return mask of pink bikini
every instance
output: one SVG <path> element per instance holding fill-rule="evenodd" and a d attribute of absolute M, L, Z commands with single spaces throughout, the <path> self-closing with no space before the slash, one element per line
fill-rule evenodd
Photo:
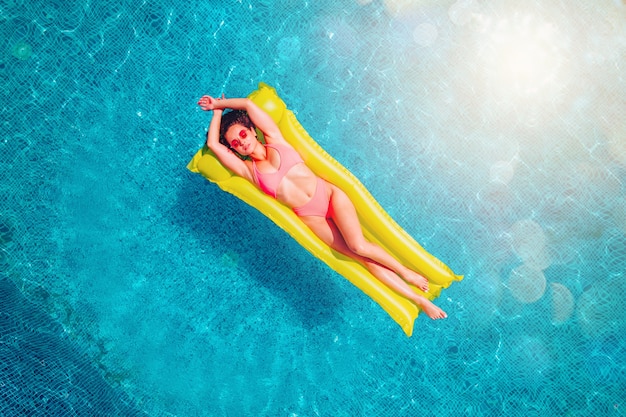
<path fill-rule="evenodd" d="M 282 144 L 266 144 L 265 146 L 276 150 L 280 157 L 280 165 L 277 171 L 272 173 L 263 173 L 258 170 L 253 160 L 253 170 L 254 180 L 263 192 L 276 199 L 276 194 L 281 181 L 290 169 L 297 164 L 304 162 L 298 153 L 290 147 Z M 315 193 L 311 199 L 307 203 L 302 206 L 293 208 L 294 213 L 300 217 L 305 216 L 309 216 L 330 217 L 330 204 L 325 181 L 318 177 Z"/>

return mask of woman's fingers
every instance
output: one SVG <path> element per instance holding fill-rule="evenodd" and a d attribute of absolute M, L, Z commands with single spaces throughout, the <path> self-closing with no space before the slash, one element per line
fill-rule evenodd
<path fill-rule="evenodd" d="M 212 106 L 212 104 L 214 100 L 212 97 L 208 96 L 204 95 L 206 96 L 202 96 L 199 100 L 197 104 L 201 106 L 203 110 L 210 110 Z"/>
<path fill-rule="evenodd" d="M 226 98 L 224 94 L 222 94 L 222 97 L 214 98 L 210 96 L 206 95 L 203 96 L 199 99 L 197 104 L 201 106 L 203 110 L 213 110 L 216 101 Z"/>

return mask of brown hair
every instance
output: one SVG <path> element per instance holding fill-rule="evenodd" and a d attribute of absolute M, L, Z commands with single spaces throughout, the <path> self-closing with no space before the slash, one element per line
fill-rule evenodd
<path fill-rule="evenodd" d="M 231 126 L 235 124 L 239 124 L 247 128 L 255 128 L 246 111 L 242 110 L 233 110 L 223 114 L 221 119 L 219 141 L 220 143 L 229 148 L 232 149 L 229 144 L 225 137 L 225 133 Z"/>

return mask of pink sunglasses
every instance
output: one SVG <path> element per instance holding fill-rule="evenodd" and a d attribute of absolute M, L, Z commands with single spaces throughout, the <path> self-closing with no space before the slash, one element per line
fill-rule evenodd
<path fill-rule="evenodd" d="M 235 148 L 241 145 L 241 141 L 239 139 L 235 139 L 231 141 L 231 147 Z M 247 132 L 245 130 L 241 130 L 239 133 L 239 137 L 244 140 L 247 136 Z"/>

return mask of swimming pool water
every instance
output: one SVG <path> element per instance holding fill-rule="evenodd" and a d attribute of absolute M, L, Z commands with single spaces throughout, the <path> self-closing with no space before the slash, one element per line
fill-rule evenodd
<path fill-rule="evenodd" d="M 0 414 L 8 416 L 461 416 L 624 416 L 626 383 L 625 295 L 626 245 L 626 99 L 623 71 L 626 59 L 626 5 L 620 0 L 553 2 L 474 1 L 219 1 L 178 4 L 168 1 L 12 1 L 0 5 L 2 133 L 0 140 Z M 184 168 L 203 140 L 210 117 L 194 104 L 201 94 L 245 96 L 262 81 L 274 86 L 311 135 L 366 185 L 390 214 L 426 248 L 466 278 L 445 290 L 436 302 L 450 314 L 448 320 L 433 322 L 420 315 L 411 339 L 375 303 L 306 252 L 262 215 Z"/>

